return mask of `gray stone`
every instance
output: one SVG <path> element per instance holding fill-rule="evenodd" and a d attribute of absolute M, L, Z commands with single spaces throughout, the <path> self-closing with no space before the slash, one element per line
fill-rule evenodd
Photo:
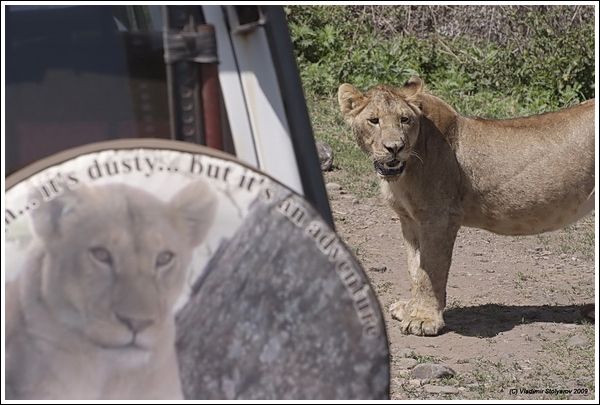
<path fill-rule="evenodd" d="M 419 364 L 412 369 L 411 376 L 413 378 L 425 380 L 435 379 L 439 379 L 453 376 L 456 374 L 455 371 L 445 365 L 433 363 L 422 363 L 424 364 Z"/>
<path fill-rule="evenodd" d="M 419 362 L 415 359 L 411 358 L 402 358 L 398 360 L 397 360 L 396 364 L 398 368 L 403 369 L 410 369 L 417 365 L 418 363 Z"/>
<path fill-rule="evenodd" d="M 424 391 L 428 393 L 437 394 L 458 394 L 460 390 L 456 387 L 452 386 L 441 386 L 429 384 L 427 384 L 423 386 Z"/>
<path fill-rule="evenodd" d="M 338 191 L 342 189 L 341 185 L 338 185 L 340 184 L 333 182 L 329 182 L 331 183 L 327 183 L 326 186 L 327 191 Z"/>
<path fill-rule="evenodd" d="M 409 358 L 414 358 L 416 355 L 414 349 L 410 348 L 402 348 L 404 349 L 400 349 L 396 354 L 395 352 L 395 356 Z"/>
<path fill-rule="evenodd" d="M 321 167 L 321 171 L 328 171 L 332 170 L 333 164 L 333 151 L 331 147 L 327 143 L 320 141 L 316 141 L 316 146 Z"/>
<path fill-rule="evenodd" d="M 583 347 L 587 345 L 589 341 L 585 338 L 579 335 L 574 335 L 566 343 L 568 347 Z"/>

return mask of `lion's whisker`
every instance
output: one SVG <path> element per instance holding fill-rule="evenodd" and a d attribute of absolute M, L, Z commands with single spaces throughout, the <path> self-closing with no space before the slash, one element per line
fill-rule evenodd
<path fill-rule="evenodd" d="M 418 153 L 414 151 L 410 151 L 409 154 L 410 156 L 414 156 L 415 157 L 419 160 L 420 160 L 421 164 L 424 164 L 424 161 L 423 160 Z"/>

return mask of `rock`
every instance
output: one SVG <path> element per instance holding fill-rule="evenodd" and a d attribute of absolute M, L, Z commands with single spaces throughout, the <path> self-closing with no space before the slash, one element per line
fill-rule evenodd
<path fill-rule="evenodd" d="M 441 386 L 429 384 L 427 384 L 423 386 L 424 391 L 428 393 L 437 394 L 458 394 L 460 390 L 456 387 L 452 386 Z"/>
<path fill-rule="evenodd" d="M 374 267 L 376 266 L 369 268 L 369 271 L 378 272 L 382 273 L 387 271 L 387 267 L 385 266 Z"/>
<path fill-rule="evenodd" d="M 416 366 L 412 369 L 411 376 L 412 378 L 425 380 L 446 378 L 454 376 L 456 374 L 455 371 L 445 365 L 433 363 L 424 363 Z"/>
<path fill-rule="evenodd" d="M 351 203 L 354 205 L 358 205 L 360 202 L 360 200 L 359 200 L 355 198 L 356 199 L 353 199 Z"/>
<path fill-rule="evenodd" d="M 399 357 L 410 358 L 414 358 L 416 355 L 415 351 L 411 348 L 404 348 L 400 350 L 395 354 L 395 355 Z"/>
<path fill-rule="evenodd" d="M 342 189 L 341 185 L 337 184 L 339 183 L 329 182 L 331 183 L 327 183 L 326 186 L 327 191 L 338 191 Z"/>
<path fill-rule="evenodd" d="M 421 380 L 417 379 L 411 379 L 408 381 L 408 385 L 412 387 L 421 387 L 422 383 Z"/>
<path fill-rule="evenodd" d="M 397 367 L 401 369 L 410 369 L 417 365 L 418 363 L 419 362 L 415 359 L 411 358 L 406 357 L 408 358 L 403 358 L 399 359 L 396 363 Z"/>
<path fill-rule="evenodd" d="M 583 337 L 579 335 L 573 335 L 566 343 L 568 347 L 583 347 L 587 345 L 588 344 L 588 340 Z"/>
<path fill-rule="evenodd" d="M 321 141 L 317 141 L 316 146 L 321 167 L 321 171 L 328 171 L 332 170 L 333 162 L 333 151 L 331 147 L 326 143 Z"/>

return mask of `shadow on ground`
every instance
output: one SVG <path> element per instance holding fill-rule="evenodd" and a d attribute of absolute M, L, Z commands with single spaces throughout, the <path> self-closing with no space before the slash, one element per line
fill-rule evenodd
<path fill-rule="evenodd" d="M 554 305 L 525 306 L 490 304 L 476 306 L 452 308 L 445 311 L 444 316 L 446 327 L 445 332 L 452 331 L 464 336 L 493 337 L 502 332 L 510 330 L 519 325 L 537 322 L 574 324 L 591 321 L 581 314 L 587 312 L 592 304 L 580 305 Z"/>

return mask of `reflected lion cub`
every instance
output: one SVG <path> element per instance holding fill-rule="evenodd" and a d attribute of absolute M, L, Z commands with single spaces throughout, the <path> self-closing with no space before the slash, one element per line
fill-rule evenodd
<path fill-rule="evenodd" d="M 180 399 L 182 394 L 175 348 L 174 304 L 183 290 L 186 273 L 193 251 L 207 235 L 216 211 L 217 198 L 204 182 L 195 182 L 183 189 L 168 203 L 164 203 L 145 191 L 128 186 L 115 184 L 92 187 L 82 186 L 40 206 L 32 212 L 32 222 L 36 237 L 25 266 L 14 281 L 7 283 L 6 320 L 6 396 L 10 399 Z"/>

